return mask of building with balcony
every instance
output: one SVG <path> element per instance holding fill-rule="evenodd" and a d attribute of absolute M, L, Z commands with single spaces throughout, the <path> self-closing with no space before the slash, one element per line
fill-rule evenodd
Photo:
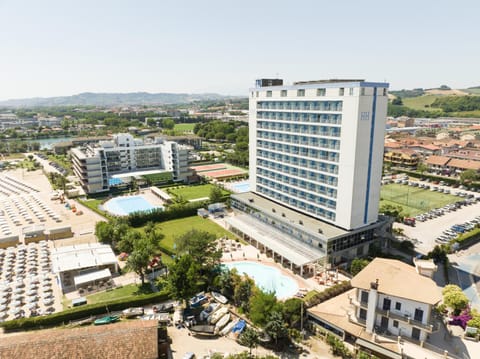
<path fill-rule="evenodd" d="M 240 214 L 229 221 L 230 228 L 257 245 L 272 249 L 280 258 L 293 260 L 295 250 L 310 255 L 297 257 L 293 264 L 300 267 L 300 274 L 304 265 L 321 259 L 335 264 L 368 253 L 368 247 L 376 237 L 373 233 L 375 227 L 380 227 L 384 224 L 378 216 L 387 102 L 388 83 L 374 83 L 361 80 L 329 80 L 297 82 L 290 86 L 284 86 L 281 79 L 262 79 L 256 81 L 256 87 L 249 91 L 249 156 L 250 162 L 249 173 L 251 193 L 232 195 L 232 206 Z M 275 234 L 275 240 L 268 239 Z M 269 233 L 261 237 L 260 233 Z"/>
<path fill-rule="evenodd" d="M 388 152 L 384 154 L 384 162 L 389 163 L 393 166 L 396 166 L 412 168 L 416 168 L 419 162 L 419 156 L 414 150 L 408 149 L 399 149 L 393 150 Z"/>
<path fill-rule="evenodd" d="M 366 332 L 388 332 L 396 336 L 406 336 L 419 341 L 425 341 L 427 337 L 434 329 L 431 319 L 433 307 L 442 300 L 440 291 L 435 283 L 429 278 L 420 274 L 415 267 L 406 264 L 401 261 L 381 258 L 376 258 L 350 281 L 355 290 L 351 300 L 355 308 L 353 315 L 358 320 L 365 320 Z"/>
<path fill-rule="evenodd" d="M 109 190 L 112 185 L 120 178 L 130 178 L 144 174 L 169 173 L 174 181 L 184 182 L 191 173 L 188 167 L 188 155 L 190 147 L 181 145 L 171 141 L 166 141 L 160 138 L 146 140 L 136 139 L 131 134 L 116 134 L 111 141 L 101 141 L 95 144 L 88 144 L 82 147 L 71 148 L 71 152 L 74 172 L 80 180 L 82 186 L 86 193 L 95 193 Z"/>
<path fill-rule="evenodd" d="M 423 261 L 414 267 L 397 260 L 376 258 L 351 280 L 352 289 L 340 295 L 309 309 L 308 313 L 309 321 L 313 328 L 327 329 L 358 347 L 365 348 L 379 357 L 394 358 L 413 357 L 404 352 L 408 346 L 402 345 L 402 340 L 406 340 L 410 343 L 423 344 L 427 342 L 430 335 L 439 329 L 438 323 L 434 320 L 433 309 L 442 299 L 440 290 L 430 277 L 435 267 Z M 420 357 L 430 357 L 428 354 Z M 331 309 L 336 306 L 336 310 Z"/>

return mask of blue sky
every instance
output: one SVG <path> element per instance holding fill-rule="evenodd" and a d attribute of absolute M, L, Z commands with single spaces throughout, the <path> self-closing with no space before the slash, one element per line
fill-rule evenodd
<path fill-rule="evenodd" d="M 96 92 L 213 92 L 236 95 L 246 94 L 256 78 L 278 76 L 288 81 L 349 77 L 391 82 L 391 89 L 438 86 L 444 83 L 456 88 L 480 85 L 480 53 L 478 20 L 480 1 L 407 0 L 401 1 L 264 0 L 220 1 L 118 0 L 44 1 L 0 0 L 0 99 L 68 95 L 87 91 Z"/>

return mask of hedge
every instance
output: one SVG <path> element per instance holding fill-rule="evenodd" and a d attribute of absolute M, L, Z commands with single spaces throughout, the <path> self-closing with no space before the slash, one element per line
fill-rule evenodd
<path fill-rule="evenodd" d="M 459 238 L 455 239 L 454 242 L 458 243 L 461 248 L 467 247 L 479 241 L 480 239 L 480 228 L 476 228 L 466 233 L 459 236 Z"/>
<path fill-rule="evenodd" d="M 127 221 L 130 226 L 134 227 L 138 227 L 143 225 L 150 221 L 155 222 L 159 222 L 171 220 L 181 218 L 189 217 L 197 214 L 198 209 L 206 206 L 208 202 L 203 201 L 199 202 L 195 202 L 183 205 L 174 205 L 170 206 L 168 210 L 164 211 L 160 209 L 153 209 L 149 211 L 136 212 L 131 214 L 127 217 Z"/>
<path fill-rule="evenodd" d="M 140 306 L 153 303 L 161 302 L 169 299 L 169 293 L 163 292 L 142 295 L 126 298 L 93 304 L 89 304 L 73 308 L 60 312 L 45 316 L 17 319 L 0 323 L 0 327 L 4 328 L 5 332 L 19 330 L 36 329 L 40 329 L 44 327 L 50 327 L 67 324 L 71 321 L 77 320 L 93 316 L 105 314 L 109 311 L 119 311 L 129 307 Z"/>
<path fill-rule="evenodd" d="M 331 287 L 327 288 L 321 292 L 317 292 L 306 300 L 305 301 L 307 308 L 313 307 L 314 306 L 334 297 L 347 291 L 352 288 L 350 281 L 344 281 Z"/>
<path fill-rule="evenodd" d="M 402 173 L 418 178 L 427 178 L 434 181 L 442 181 L 446 183 L 451 185 L 456 184 L 460 185 L 461 183 L 459 179 L 460 178 L 454 178 L 443 176 L 434 175 L 426 173 L 421 173 L 414 171 L 403 169 L 401 169 L 396 167 L 391 169 L 393 172 Z M 470 187 L 479 188 L 480 188 L 480 183 L 478 182 L 473 182 L 467 185 Z"/>

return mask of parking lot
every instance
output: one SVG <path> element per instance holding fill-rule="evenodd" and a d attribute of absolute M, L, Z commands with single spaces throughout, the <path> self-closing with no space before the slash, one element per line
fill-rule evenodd
<path fill-rule="evenodd" d="M 464 204 L 455 206 L 455 209 L 444 209 L 430 215 L 425 215 L 433 211 L 426 211 L 423 219 L 417 219 L 415 228 L 404 224 L 397 223 L 393 224 L 395 228 L 402 228 L 406 237 L 413 239 L 418 252 L 426 254 L 436 245 L 442 242 L 436 240 L 442 236 L 446 238 L 444 231 L 450 231 L 452 226 L 459 224 L 464 224 L 470 221 L 475 221 L 475 217 L 480 216 L 480 202 L 476 201 L 476 197 L 480 197 L 478 193 L 469 191 L 462 188 L 454 188 L 447 186 L 433 185 L 443 192 L 446 190 L 449 191 L 458 198 L 457 202 L 461 202 Z M 429 185 L 431 189 L 423 189 L 431 191 L 432 184 L 424 182 L 418 181 L 419 184 Z"/>

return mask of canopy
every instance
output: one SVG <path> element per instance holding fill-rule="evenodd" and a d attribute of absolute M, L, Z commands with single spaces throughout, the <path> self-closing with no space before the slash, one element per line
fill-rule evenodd
<path fill-rule="evenodd" d="M 87 273 L 75 276 L 74 279 L 74 283 L 76 287 L 83 284 L 92 282 L 97 280 L 109 278 L 111 277 L 111 273 L 109 269 L 107 268 L 102 270 Z"/>

